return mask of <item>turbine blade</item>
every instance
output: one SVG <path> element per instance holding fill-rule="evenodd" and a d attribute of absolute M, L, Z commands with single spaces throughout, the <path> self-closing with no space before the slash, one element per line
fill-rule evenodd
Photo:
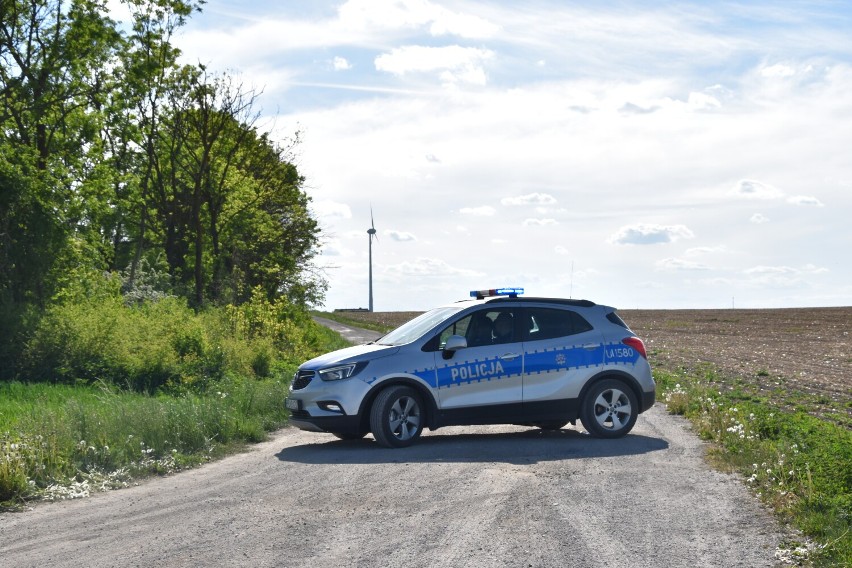
<path fill-rule="evenodd" d="M 372 232 L 369 234 L 371 234 L 371 238 L 375 238 L 376 242 L 378 242 L 378 238 L 376 229 L 375 228 L 373 214 L 372 206 L 370 206 L 371 220 L 371 228 Z"/>

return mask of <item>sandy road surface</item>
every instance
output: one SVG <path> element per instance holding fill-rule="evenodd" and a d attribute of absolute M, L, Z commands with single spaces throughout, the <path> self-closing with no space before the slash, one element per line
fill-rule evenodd
<path fill-rule="evenodd" d="M 314 316 L 314 321 L 335 331 L 352 343 L 357 345 L 376 340 L 384 334 L 370 330 L 348 326 L 344 324 L 325 318 Z"/>
<path fill-rule="evenodd" d="M 758 567 L 775 565 L 774 554 L 781 537 L 774 522 L 735 477 L 712 471 L 703 461 L 704 447 L 681 418 L 669 416 L 659 405 L 640 417 L 632 433 L 621 440 L 596 440 L 576 428 L 553 432 L 510 426 L 447 428 L 425 433 L 415 446 L 400 450 L 381 449 L 369 438 L 354 442 L 342 442 L 332 436 L 284 429 L 250 451 L 204 467 L 80 501 L 38 505 L 32 512 L 0 514 L 0 567 L 154 566 L 415 567 L 564 567 L 571 566 Z M 371 340 L 370 331 L 338 329 L 356 343 Z"/>
<path fill-rule="evenodd" d="M 29 512 L 0 514 L 0 562 L 4 567 L 157 566 L 349 566 L 381 567 L 588 566 L 773 566 L 778 537 L 775 525 L 736 478 L 709 470 L 702 459 L 704 448 L 680 420 L 657 407 L 641 416 L 632 434 L 618 441 L 596 440 L 573 428 L 552 433 L 512 426 L 448 428 L 426 433 L 417 445 L 400 451 L 380 448 L 369 437 L 353 443 L 287 428 L 245 453 L 187 472 L 83 500 L 39 505 Z"/>

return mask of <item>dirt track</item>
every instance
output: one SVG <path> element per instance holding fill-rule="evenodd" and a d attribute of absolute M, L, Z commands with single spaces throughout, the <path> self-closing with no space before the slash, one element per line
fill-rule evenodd
<path fill-rule="evenodd" d="M 3 567 L 186 566 L 532 567 L 599 566 L 603 565 L 685 567 L 772 567 L 779 538 L 775 524 L 737 478 L 710 470 L 703 460 L 704 447 L 679 418 L 669 416 L 658 406 L 640 417 L 634 432 L 621 440 L 596 440 L 573 428 L 553 433 L 511 426 L 442 429 L 425 435 L 417 445 L 403 450 L 381 449 L 370 439 L 346 443 L 331 436 L 286 429 L 246 453 L 191 471 L 78 501 L 38 505 L 33 511 L 0 515 L 0 555 Z"/>

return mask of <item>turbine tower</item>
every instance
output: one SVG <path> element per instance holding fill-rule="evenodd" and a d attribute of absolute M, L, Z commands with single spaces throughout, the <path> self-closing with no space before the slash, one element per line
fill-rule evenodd
<path fill-rule="evenodd" d="M 374 225 L 372 209 L 371 207 L 371 227 L 367 230 L 368 236 L 369 264 L 369 312 L 373 312 L 373 291 L 372 268 L 372 244 L 374 237 L 378 242 L 378 239 Z"/>

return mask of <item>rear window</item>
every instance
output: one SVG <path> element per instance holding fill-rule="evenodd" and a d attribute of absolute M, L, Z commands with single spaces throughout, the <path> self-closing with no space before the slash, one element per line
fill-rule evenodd
<path fill-rule="evenodd" d="M 529 322 L 528 337 L 530 341 L 558 338 L 577 334 L 592 330 L 593 326 L 584 318 L 574 311 L 557 309 L 541 308 L 532 308 L 527 311 Z"/>
<path fill-rule="evenodd" d="M 610 322 L 615 324 L 626 329 L 629 329 L 626 323 L 614 312 L 611 312 L 606 315 L 606 317 Z"/>

